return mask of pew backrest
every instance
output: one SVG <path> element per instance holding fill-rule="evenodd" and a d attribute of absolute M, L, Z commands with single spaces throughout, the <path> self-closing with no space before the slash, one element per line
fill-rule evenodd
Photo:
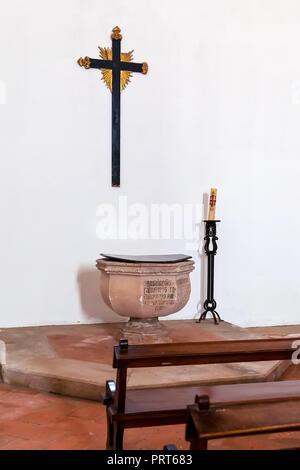
<path fill-rule="evenodd" d="M 127 339 L 121 339 L 119 345 L 114 347 L 113 367 L 117 369 L 117 374 L 116 385 L 111 381 L 107 381 L 106 386 L 106 392 L 103 400 L 106 405 L 113 403 L 117 413 L 123 413 L 125 410 L 127 378 L 127 368 L 152 367 L 209 364 L 230 363 L 260 361 L 291 360 L 293 354 L 298 348 L 300 338 L 294 338 L 234 340 L 234 341 L 229 340 L 209 342 L 177 343 L 159 344 L 129 345 Z"/>

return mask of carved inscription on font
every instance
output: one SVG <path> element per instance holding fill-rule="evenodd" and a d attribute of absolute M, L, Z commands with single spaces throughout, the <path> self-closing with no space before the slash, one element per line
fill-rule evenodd
<path fill-rule="evenodd" d="M 143 304 L 148 305 L 154 306 L 158 308 L 165 305 L 170 305 L 175 303 L 177 299 L 177 291 L 176 282 L 169 279 L 164 279 L 160 280 L 148 280 L 144 282 L 143 297 Z"/>

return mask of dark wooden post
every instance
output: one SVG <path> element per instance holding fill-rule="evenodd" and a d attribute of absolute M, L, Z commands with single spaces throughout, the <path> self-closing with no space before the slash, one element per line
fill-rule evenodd
<path fill-rule="evenodd" d="M 127 376 L 127 366 L 122 366 L 117 369 L 116 388 L 116 405 L 117 413 L 124 413 L 125 411 L 126 396 Z M 118 422 L 114 425 L 113 445 L 115 450 L 122 450 L 123 444 L 124 426 Z M 119 345 L 120 353 L 126 353 L 128 350 L 128 339 L 120 339 Z"/>

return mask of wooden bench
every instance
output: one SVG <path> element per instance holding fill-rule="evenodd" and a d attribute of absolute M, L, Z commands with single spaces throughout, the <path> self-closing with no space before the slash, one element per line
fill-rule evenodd
<path fill-rule="evenodd" d="M 203 396 L 196 396 L 195 404 L 188 407 L 187 413 L 186 440 L 190 442 L 190 450 L 207 450 L 207 446 L 208 440 L 229 437 L 245 436 L 278 432 L 287 432 L 300 430 L 300 395 L 296 398 L 282 399 L 268 402 L 264 400 L 258 402 L 246 403 L 240 403 L 221 405 L 211 405 L 208 394 Z M 166 446 L 165 449 L 175 449 L 175 446 Z"/>
<path fill-rule="evenodd" d="M 195 394 L 200 395 L 209 395 L 211 403 L 215 405 L 230 404 L 238 402 L 249 403 L 263 400 L 268 401 L 279 399 L 288 399 L 300 396 L 300 381 L 251 383 L 193 387 L 189 386 L 134 390 L 127 390 L 127 368 L 175 366 L 184 365 L 230 363 L 258 361 L 291 360 L 293 351 L 297 348 L 292 345 L 297 338 L 283 339 L 263 339 L 190 343 L 179 343 L 144 345 L 128 345 L 127 339 L 121 339 L 119 345 L 114 347 L 113 367 L 117 369 L 117 375 L 116 384 L 113 380 L 106 381 L 106 391 L 103 397 L 103 402 L 107 407 L 107 449 L 120 450 L 123 445 L 123 434 L 125 428 L 156 426 L 185 423 L 187 418 L 186 404 L 193 402 Z"/>

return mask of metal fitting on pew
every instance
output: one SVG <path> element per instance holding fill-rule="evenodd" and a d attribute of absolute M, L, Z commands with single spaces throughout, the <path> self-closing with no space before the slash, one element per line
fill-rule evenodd
<path fill-rule="evenodd" d="M 121 338 L 119 342 L 119 345 L 120 353 L 123 353 L 128 351 L 128 339 L 126 338 Z"/>
<path fill-rule="evenodd" d="M 194 403 L 197 404 L 199 411 L 208 411 L 210 407 L 210 403 L 209 396 L 207 395 L 200 395 L 202 396 L 196 395 L 195 398 Z"/>
<path fill-rule="evenodd" d="M 106 383 L 106 387 L 105 391 L 102 395 L 102 403 L 109 406 L 109 405 L 113 404 L 114 400 L 114 395 L 116 390 L 116 386 L 115 382 L 111 380 L 107 380 Z"/>

